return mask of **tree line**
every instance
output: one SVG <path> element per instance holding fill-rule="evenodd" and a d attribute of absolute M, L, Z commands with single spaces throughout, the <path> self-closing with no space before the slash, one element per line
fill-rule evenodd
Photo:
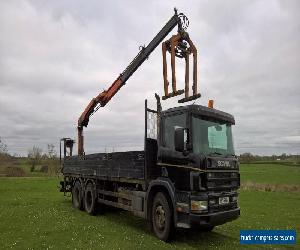
<path fill-rule="evenodd" d="M 57 153 L 53 144 L 47 144 L 47 151 L 45 152 L 40 148 L 36 146 L 34 146 L 30 149 L 28 151 L 27 157 L 31 166 L 31 170 L 32 172 L 35 171 L 36 166 L 40 164 L 44 160 L 57 160 Z"/>
<path fill-rule="evenodd" d="M 16 154 L 10 154 L 6 145 L 0 137 L 0 165 L 3 173 L 3 169 L 12 170 L 10 169 L 16 170 L 16 168 L 21 168 L 16 161 L 22 158 L 26 158 L 26 162 L 30 167 L 31 172 L 37 171 L 44 172 L 57 172 L 59 168 L 59 162 L 56 149 L 54 144 L 47 144 L 46 150 L 44 151 L 39 147 L 35 145 L 27 150 L 27 157 L 22 157 Z"/>
<path fill-rule="evenodd" d="M 300 161 L 300 155 L 295 155 L 283 153 L 280 155 L 276 155 L 274 154 L 270 156 L 266 156 L 254 155 L 248 152 L 246 153 L 240 154 L 238 157 L 241 163 L 247 163 L 259 161 L 280 161 L 293 160 Z"/>

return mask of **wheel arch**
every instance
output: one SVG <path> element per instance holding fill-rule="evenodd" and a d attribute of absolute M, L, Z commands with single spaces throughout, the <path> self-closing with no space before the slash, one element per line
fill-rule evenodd
<path fill-rule="evenodd" d="M 174 186 L 169 179 L 164 178 L 160 178 L 150 182 L 146 196 L 147 205 L 146 206 L 146 216 L 147 220 L 151 220 L 151 209 L 155 195 L 159 192 L 163 192 L 166 196 L 172 211 L 173 211 L 174 217 L 175 219 L 174 207 L 175 209 L 175 188 Z"/>
<path fill-rule="evenodd" d="M 74 186 L 76 182 L 79 182 L 82 187 L 83 183 L 83 178 L 81 177 L 73 177 L 72 180 L 72 186 Z"/>
<path fill-rule="evenodd" d="M 88 178 L 89 179 L 85 179 L 83 185 L 83 186 L 85 190 L 87 186 L 90 182 L 92 184 L 94 189 L 96 190 L 96 180 Z"/>

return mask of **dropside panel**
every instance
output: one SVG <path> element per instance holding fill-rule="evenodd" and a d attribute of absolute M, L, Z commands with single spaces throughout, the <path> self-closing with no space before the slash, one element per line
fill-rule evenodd
<path fill-rule="evenodd" d="M 112 177 L 117 178 L 123 178 L 144 179 L 144 151 L 131 151 L 127 152 L 103 153 L 92 154 L 83 156 L 74 156 L 65 158 L 63 163 L 63 167 L 62 171 L 64 175 L 74 175 L 91 176 L 108 178 Z"/>

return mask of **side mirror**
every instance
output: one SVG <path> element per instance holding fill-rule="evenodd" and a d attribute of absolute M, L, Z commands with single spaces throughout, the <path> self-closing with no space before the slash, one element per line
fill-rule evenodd
<path fill-rule="evenodd" d="M 183 152 L 185 148 L 185 129 L 183 128 L 177 128 L 175 129 L 174 138 L 175 150 L 181 152 Z"/>

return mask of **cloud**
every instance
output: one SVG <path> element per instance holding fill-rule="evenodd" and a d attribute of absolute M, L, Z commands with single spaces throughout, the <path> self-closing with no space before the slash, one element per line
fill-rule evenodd
<path fill-rule="evenodd" d="M 0 7 L 0 135 L 11 153 L 26 154 L 28 148 L 37 145 L 45 149 L 48 142 L 57 145 L 59 138 L 67 136 L 75 137 L 77 119 L 91 98 L 110 85 L 123 70 L 137 53 L 139 45 L 147 44 L 161 28 L 172 14 L 174 5 L 189 17 L 190 21 L 189 33 L 199 51 L 199 87 L 202 97 L 197 103 L 206 106 L 208 99 L 215 99 L 215 107 L 233 114 L 236 118 L 235 143 L 238 153 L 249 152 L 260 154 L 287 153 L 300 153 L 300 143 L 297 139 L 300 135 L 300 88 L 299 84 L 300 70 L 299 46 L 300 42 L 299 1 L 228 1 L 224 2 L 198 1 L 176 1 L 172 4 L 160 1 L 109 1 L 90 1 L 86 3 L 79 1 L 1 1 Z M 160 46 L 149 58 L 105 108 L 99 110 L 91 119 L 89 126 L 85 131 L 86 152 L 97 152 L 107 148 L 119 150 L 142 148 L 143 142 L 144 110 L 143 106 L 145 97 L 150 99 L 150 104 L 155 108 L 154 93 L 162 94 L 162 63 Z M 183 86 L 183 67 L 180 63 L 178 70 L 178 84 Z M 170 100 L 163 103 L 164 108 L 175 106 L 177 100 Z"/>

